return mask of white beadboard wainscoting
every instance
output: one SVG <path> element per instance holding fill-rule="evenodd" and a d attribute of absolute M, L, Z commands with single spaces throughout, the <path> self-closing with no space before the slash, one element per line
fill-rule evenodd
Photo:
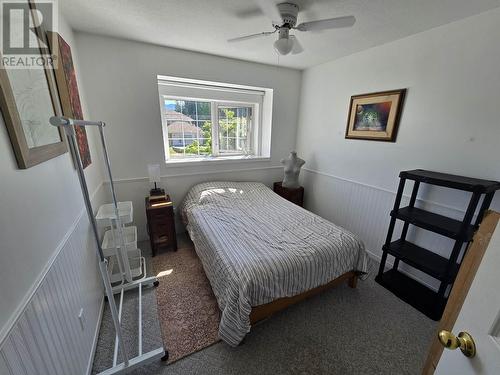
<path fill-rule="evenodd" d="M 211 171 L 181 172 L 162 176 L 162 186 L 170 196 L 174 204 L 176 210 L 192 186 L 203 182 L 214 181 L 256 181 L 261 182 L 272 188 L 273 182 L 282 180 L 283 176 L 283 167 L 281 166 L 268 166 L 234 169 Z M 151 186 L 147 177 L 140 177 L 136 178 L 115 179 L 115 187 L 117 196 L 119 201 L 132 201 L 134 210 L 134 224 L 138 227 L 138 241 L 147 239 L 145 204 L 145 198 L 149 193 Z M 179 220 L 178 212 L 176 212 L 176 228 L 178 233 L 185 230 Z M 109 185 L 105 182 L 106 190 Z"/>
<path fill-rule="evenodd" d="M 341 226 L 358 235 L 363 241 L 370 256 L 379 261 L 382 254 L 382 247 L 386 237 L 390 219 L 390 212 L 393 208 L 396 192 L 350 180 L 308 168 L 303 168 L 304 173 L 300 176 L 302 183 L 305 188 L 305 208 Z M 407 239 L 439 254 L 446 257 L 450 256 L 454 241 L 443 236 L 410 226 Z M 469 194 L 458 194 L 457 208 L 426 200 L 420 195 L 415 205 L 446 216 L 461 220 L 467 207 Z M 400 269 L 404 272 L 435 290 L 439 288 L 439 281 L 405 264 L 400 263 Z M 413 182 L 408 180 L 406 186 L 401 206 L 408 204 Z M 392 239 L 397 239 L 401 232 L 402 222 L 398 220 Z M 425 198 L 427 191 L 424 183 L 420 188 Z M 393 258 L 389 255 L 388 264 L 392 265 Z M 400 179 L 396 179 L 395 186 L 396 191 Z"/>
<path fill-rule="evenodd" d="M 83 209 L 71 226 L 46 266 L 45 270 L 20 307 L 0 340 L 0 375 L 77 375 L 90 373 L 103 305 L 103 288 L 98 269 L 98 260 L 87 214 Z M 102 183 L 96 191 L 100 196 L 95 201 L 102 202 L 104 196 Z M 80 311 L 83 311 L 83 318 L 79 319 Z"/>

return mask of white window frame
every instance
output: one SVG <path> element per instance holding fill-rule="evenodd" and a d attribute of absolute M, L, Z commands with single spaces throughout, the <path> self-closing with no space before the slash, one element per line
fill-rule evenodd
<path fill-rule="evenodd" d="M 223 155 L 226 156 L 236 156 L 249 155 L 242 152 L 221 152 L 219 141 L 219 108 L 251 108 L 252 112 L 250 129 L 248 131 L 249 147 L 252 157 L 259 153 L 254 147 L 258 143 L 254 138 L 254 134 L 258 131 L 260 120 L 261 119 L 255 120 L 255 114 L 258 110 L 259 104 L 254 103 L 236 102 L 217 102 L 212 102 L 212 117 L 216 120 L 211 124 L 216 124 L 215 129 L 212 125 L 212 152 L 215 157 Z M 213 114 L 215 109 L 215 117 Z"/>
<path fill-rule="evenodd" d="M 270 160 L 270 140 L 272 109 L 272 100 L 273 90 L 264 88 L 195 80 L 174 77 L 158 76 L 158 84 L 165 160 L 166 164 L 174 164 L 195 162 L 232 160 L 236 161 L 246 159 L 257 160 Z M 210 156 L 199 155 L 199 157 L 169 158 L 169 139 L 166 121 L 166 109 L 164 103 L 165 99 L 206 102 L 211 102 L 212 142 L 212 152 Z M 243 152 L 219 152 L 219 112 L 220 107 L 252 107 L 251 124 L 249 131 L 249 147 L 251 154 Z M 254 100 L 235 100 L 231 99 L 232 94 L 238 99 L 252 94 Z M 181 92 L 193 94 L 194 95 L 176 95 L 172 93 L 178 89 Z M 266 138 L 264 147 L 267 151 L 263 153 L 262 138 Z M 264 115 L 264 108 L 267 108 L 267 115 Z M 262 130 L 265 122 L 267 129 Z M 212 94 L 217 98 L 209 98 Z M 257 94 L 260 100 L 255 100 Z M 168 90 L 163 90 L 166 86 Z"/>

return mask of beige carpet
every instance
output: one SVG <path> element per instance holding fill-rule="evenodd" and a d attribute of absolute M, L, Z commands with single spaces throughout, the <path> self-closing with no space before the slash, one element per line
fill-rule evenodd
<path fill-rule="evenodd" d="M 169 352 L 169 364 L 219 341 L 218 334 L 218 327 L 220 319 L 220 312 L 214 295 L 201 263 L 192 247 L 180 249 L 176 252 L 169 251 L 162 252 L 152 259 L 153 273 L 159 277 L 160 284 L 156 289 L 159 319 L 165 347 Z"/>

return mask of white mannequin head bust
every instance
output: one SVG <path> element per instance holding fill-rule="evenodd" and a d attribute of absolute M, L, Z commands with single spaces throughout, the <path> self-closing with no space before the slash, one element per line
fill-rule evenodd
<path fill-rule="evenodd" d="M 284 178 L 282 184 L 283 187 L 288 188 L 296 188 L 300 187 L 299 182 L 299 176 L 301 167 L 305 164 L 304 160 L 297 157 L 296 151 L 291 151 L 289 157 L 285 159 L 281 159 L 281 162 L 284 166 Z"/>

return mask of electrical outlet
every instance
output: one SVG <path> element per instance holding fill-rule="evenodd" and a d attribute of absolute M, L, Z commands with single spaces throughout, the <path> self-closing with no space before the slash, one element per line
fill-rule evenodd
<path fill-rule="evenodd" d="M 84 310 L 82 307 L 79 312 L 78 317 L 80 324 L 82 332 L 83 331 L 85 330 L 85 325 L 86 321 L 85 320 Z"/>

